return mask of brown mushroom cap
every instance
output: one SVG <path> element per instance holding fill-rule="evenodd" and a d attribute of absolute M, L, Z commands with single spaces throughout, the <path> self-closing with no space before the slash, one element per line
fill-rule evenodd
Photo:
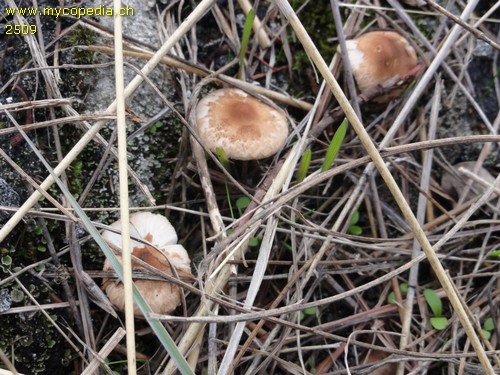
<path fill-rule="evenodd" d="M 181 245 L 177 244 L 177 236 L 169 221 L 163 216 L 145 212 L 130 215 L 131 231 L 131 236 L 146 241 L 144 243 L 131 239 L 131 246 L 130 250 L 134 256 L 157 269 L 169 275 L 175 275 L 170 266 L 175 268 L 175 273 L 181 276 L 191 276 L 190 265 L 190 260 L 186 250 Z M 153 312 L 160 314 L 167 314 L 173 311 L 181 302 L 181 293 L 179 287 L 169 282 L 157 280 L 138 279 L 134 281 L 137 289 L 150 306 Z M 123 311 L 125 307 L 124 288 L 123 283 L 110 279 L 103 279 L 103 288 L 111 301 L 118 309 Z M 114 247 L 121 248 L 121 235 L 105 230 L 102 235 L 107 242 Z M 132 270 L 145 270 L 138 262 L 132 261 Z M 119 220 L 109 226 L 116 230 L 121 230 L 121 221 Z M 106 260 L 103 267 L 103 271 L 111 271 L 113 266 Z M 134 302 L 134 315 L 138 316 L 142 315 L 138 306 Z M 123 257 L 116 255 L 120 263 Z"/>
<path fill-rule="evenodd" d="M 364 34 L 352 40 L 346 40 L 347 50 L 353 73 L 359 88 L 362 91 L 375 87 L 398 75 L 403 76 L 411 70 L 417 65 L 417 57 L 414 49 L 405 38 L 398 33 L 393 31 L 373 31 Z"/>
<path fill-rule="evenodd" d="M 213 151 L 222 147 L 229 158 L 240 160 L 255 160 L 265 158 L 274 154 L 284 146 L 288 133 L 288 126 L 287 119 L 283 111 L 274 108 L 260 101 L 241 90 L 232 88 L 215 90 L 199 101 L 196 110 L 196 121 L 198 134 L 204 146 Z"/>

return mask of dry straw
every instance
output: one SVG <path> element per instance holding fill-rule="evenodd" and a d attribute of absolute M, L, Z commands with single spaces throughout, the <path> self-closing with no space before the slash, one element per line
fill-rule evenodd
<path fill-rule="evenodd" d="M 132 276 L 131 253 L 128 249 L 130 245 L 129 202 L 128 180 L 127 165 L 128 167 L 127 156 L 125 98 L 122 31 L 122 21 L 118 11 L 121 7 L 121 0 L 114 0 L 114 37 L 115 59 L 115 76 L 117 128 L 119 183 L 120 208 L 122 249 L 122 257 L 123 279 L 125 302 L 125 320 L 127 352 L 127 367 L 129 375 L 133 375 L 137 374 L 136 365 L 135 342 L 135 328 L 133 306 L 133 285 Z"/>

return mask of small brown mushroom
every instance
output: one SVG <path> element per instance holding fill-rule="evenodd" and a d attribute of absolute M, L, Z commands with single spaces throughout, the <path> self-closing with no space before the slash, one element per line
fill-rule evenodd
<path fill-rule="evenodd" d="M 130 215 L 130 231 L 131 235 L 130 248 L 132 255 L 155 268 L 169 275 L 192 276 L 190 268 L 190 258 L 182 245 L 176 244 L 178 240 L 176 232 L 170 223 L 164 216 L 147 212 L 140 212 Z M 158 280 L 139 279 L 134 281 L 139 292 L 150 306 L 153 312 L 160 314 L 169 314 L 181 304 L 181 292 L 179 287 L 170 282 Z M 103 279 L 103 287 L 109 299 L 119 310 L 123 311 L 125 306 L 124 287 L 122 283 L 111 279 Z M 101 236 L 113 248 L 121 248 L 121 235 L 106 229 Z M 146 270 L 138 262 L 132 261 L 132 271 Z M 121 221 L 119 220 L 109 226 L 118 232 L 121 228 Z M 112 271 L 113 269 L 110 263 L 106 260 L 103 269 L 105 271 Z M 134 315 L 138 316 L 142 315 L 138 306 L 134 302 Z M 118 254 L 117 259 L 121 262 L 122 257 Z M 133 238 L 144 240 L 144 242 L 139 242 Z M 171 268 L 175 267 L 175 274 Z"/>
<path fill-rule="evenodd" d="M 260 101 L 239 89 L 229 88 L 214 91 L 199 101 L 196 110 L 196 121 L 198 134 L 204 146 L 213 151 L 222 147 L 229 158 L 239 160 L 255 160 L 268 157 L 279 151 L 284 145 L 288 135 L 288 127 L 286 115 L 283 111 L 274 108 Z"/>
<path fill-rule="evenodd" d="M 373 31 L 361 35 L 354 39 L 346 41 L 347 52 L 356 82 L 361 91 L 373 88 L 397 76 L 403 77 L 409 72 L 417 66 L 417 58 L 415 50 L 403 36 L 394 31 Z"/>

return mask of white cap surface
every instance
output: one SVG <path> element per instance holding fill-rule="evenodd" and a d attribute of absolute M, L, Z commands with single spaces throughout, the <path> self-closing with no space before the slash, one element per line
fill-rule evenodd
<path fill-rule="evenodd" d="M 132 238 L 136 238 L 145 239 L 153 245 L 159 248 L 162 248 L 168 245 L 172 245 L 177 243 L 178 239 L 176 232 L 172 225 L 164 216 L 147 212 L 138 212 L 130 215 L 130 234 Z M 122 244 L 121 234 L 105 230 L 102 234 L 103 239 L 107 242 L 116 247 L 121 248 Z M 122 224 L 120 219 L 110 225 L 110 227 L 120 233 Z M 130 245 L 131 253 L 134 247 L 140 247 L 145 246 L 141 243 L 132 239 L 131 238 Z"/>
<path fill-rule="evenodd" d="M 255 160 L 268 157 L 276 153 L 284 146 L 288 133 L 288 123 L 284 112 L 276 109 L 258 100 L 239 89 L 231 88 L 216 90 L 199 101 L 196 110 L 197 131 L 204 146 L 213 151 L 222 147 L 229 158 L 240 160 Z"/>

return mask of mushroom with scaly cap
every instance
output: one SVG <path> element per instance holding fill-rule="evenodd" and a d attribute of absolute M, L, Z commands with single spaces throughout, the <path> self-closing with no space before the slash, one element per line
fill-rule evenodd
<path fill-rule="evenodd" d="M 222 148 L 230 159 L 243 160 L 256 160 L 268 157 L 279 151 L 285 144 L 288 134 L 288 125 L 285 113 L 266 104 L 239 89 L 229 88 L 216 90 L 199 101 L 196 108 L 196 124 L 199 137 L 204 146 L 215 152 L 217 148 Z"/>
<path fill-rule="evenodd" d="M 360 90 L 364 91 L 382 84 L 387 81 L 397 76 L 403 77 L 417 66 L 417 57 L 414 49 L 402 35 L 394 31 L 373 31 L 361 35 L 357 38 L 346 41 L 347 52 L 355 80 Z"/>

